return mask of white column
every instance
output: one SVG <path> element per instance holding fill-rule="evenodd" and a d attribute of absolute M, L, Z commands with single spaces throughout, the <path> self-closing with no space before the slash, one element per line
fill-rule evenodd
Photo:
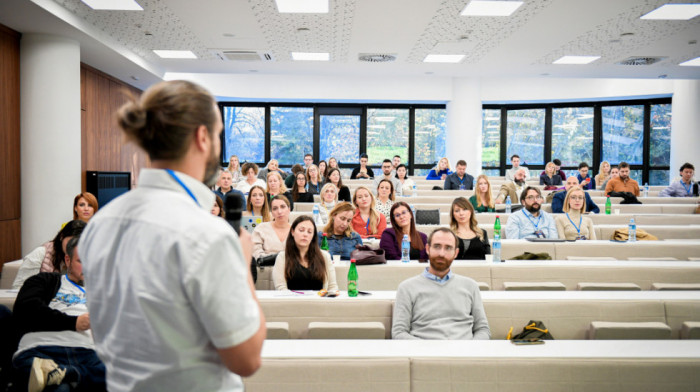
<path fill-rule="evenodd" d="M 452 99 L 447 105 L 447 133 L 446 138 L 447 142 L 446 153 L 453 170 L 457 160 L 464 159 L 467 163 L 467 172 L 475 177 L 481 172 L 482 130 L 481 97 L 481 86 L 479 80 L 474 79 L 454 78 L 452 86 Z"/>
<path fill-rule="evenodd" d="M 672 118 L 670 164 L 670 177 L 671 181 L 679 176 L 679 169 L 682 164 L 686 162 L 693 164 L 696 168 L 696 179 L 700 164 L 698 151 L 700 151 L 700 80 L 678 80 L 674 82 L 674 91 L 672 101 Z"/>
<path fill-rule="evenodd" d="M 39 34 L 23 34 L 20 45 L 21 162 L 21 209 L 22 253 L 26 254 L 33 248 L 54 237 L 63 223 L 72 219 L 72 205 L 74 196 L 81 191 L 81 118 L 80 75 L 80 47 L 77 41 L 55 36 Z"/>

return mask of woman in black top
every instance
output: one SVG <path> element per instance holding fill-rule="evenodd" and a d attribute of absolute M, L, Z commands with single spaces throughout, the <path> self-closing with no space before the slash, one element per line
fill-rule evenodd
<path fill-rule="evenodd" d="M 456 234 L 459 239 L 459 252 L 456 259 L 485 259 L 485 255 L 492 253 L 486 232 L 478 227 L 473 206 L 465 197 L 458 197 L 453 202 L 451 208 L 451 230 Z"/>
<path fill-rule="evenodd" d="M 333 168 L 328 171 L 328 175 L 326 179 L 326 183 L 331 183 L 335 185 L 338 190 L 338 200 L 342 201 L 351 202 L 351 197 L 350 192 L 348 187 L 343 185 L 342 182 L 341 174 L 338 168 Z"/>
<path fill-rule="evenodd" d="M 312 192 L 307 192 L 306 187 L 306 176 L 303 171 L 296 174 L 296 179 L 292 186 L 291 195 L 293 202 L 310 203 L 314 203 L 314 198 Z"/>

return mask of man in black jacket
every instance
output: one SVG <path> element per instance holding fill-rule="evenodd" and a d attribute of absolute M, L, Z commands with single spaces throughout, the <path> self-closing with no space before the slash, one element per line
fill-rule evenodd
<path fill-rule="evenodd" d="M 473 190 L 473 183 L 474 177 L 466 173 L 467 162 L 463 160 L 459 160 L 456 164 L 456 168 L 455 172 L 447 176 L 444 183 L 444 190 Z"/>
<path fill-rule="evenodd" d="M 26 280 L 19 292 L 14 307 L 13 315 L 18 329 L 22 337 L 13 359 L 13 366 L 17 372 L 18 390 L 41 391 L 47 386 L 54 385 L 59 386 L 54 390 L 67 391 L 99 391 L 106 390 L 104 365 L 97 357 L 90 328 L 90 323 L 83 283 L 82 265 L 77 252 L 78 237 L 73 237 L 66 246 L 65 262 L 67 269 L 67 274 L 47 273 L 40 273 Z"/>

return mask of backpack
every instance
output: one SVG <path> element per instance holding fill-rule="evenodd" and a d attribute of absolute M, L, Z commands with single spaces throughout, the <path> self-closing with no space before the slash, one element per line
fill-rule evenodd
<path fill-rule="evenodd" d="M 551 334 L 542 321 L 530 320 L 521 333 L 515 336 L 511 336 L 513 327 L 510 328 L 508 335 L 506 339 L 509 340 L 534 339 L 549 340 L 555 340 Z"/>

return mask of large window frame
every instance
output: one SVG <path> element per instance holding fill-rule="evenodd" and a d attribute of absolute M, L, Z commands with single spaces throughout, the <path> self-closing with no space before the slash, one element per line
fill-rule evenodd
<path fill-rule="evenodd" d="M 359 165 L 359 155 L 367 152 L 367 109 L 408 109 L 409 113 L 408 130 L 408 157 L 401 156 L 403 162 L 409 169 L 409 175 L 413 175 L 415 170 L 433 169 L 436 163 L 420 164 L 415 164 L 415 109 L 441 109 L 446 110 L 446 104 L 385 104 L 365 103 L 361 104 L 319 103 L 277 102 L 217 102 L 222 114 L 222 122 L 223 118 L 224 107 L 237 106 L 265 107 L 265 135 L 264 162 L 253 162 L 262 167 L 271 159 L 271 133 L 270 115 L 272 107 L 298 107 L 313 108 L 314 112 L 313 139 L 313 150 L 314 162 L 320 162 L 320 115 L 360 115 L 360 142 L 357 162 L 339 162 L 340 169 L 351 169 Z M 228 159 L 233 153 L 222 148 L 220 160 L 222 166 L 228 166 Z M 225 135 L 222 131 L 222 147 Z M 301 165 L 303 157 L 299 157 L 299 162 Z"/>
<path fill-rule="evenodd" d="M 642 184 L 649 182 L 650 171 L 665 170 L 670 170 L 670 166 L 652 166 L 650 162 L 651 127 L 651 106 L 661 104 L 672 104 L 671 97 L 665 98 L 635 99 L 628 100 L 548 103 L 532 104 L 483 104 L 481 109 L 493 109 L 500 110 L 500 164 L 496 166 L 482 166 L 482 170 L 498 170 L 500 176 L 504 176 L 507 169 L 511 166 L 507 151 L 507 114 L 508 110 L 529 109 L 545 109 L 544 146 L 544 163 L 549 162 L 553 159 L 552 154 L 552 109 L 557 108 L 582 107 L 593 107 L 594 116 L 593 121 L 593 161 L 588 163 L 596 175 L 602 158 L 603 137 L 602 132 L 602 108 L 608 106 L 617 106 L 640 105 L 644 107 L 643 138 L 643 163 L 639 165 L 630 165 L 631 170 L 642 170 Z M 532 173 L 538 173 L 544 170 L 544 165 L 528 165 Z M 578 170 L 578 166 L 561 166 L 564 171 Z"/>

